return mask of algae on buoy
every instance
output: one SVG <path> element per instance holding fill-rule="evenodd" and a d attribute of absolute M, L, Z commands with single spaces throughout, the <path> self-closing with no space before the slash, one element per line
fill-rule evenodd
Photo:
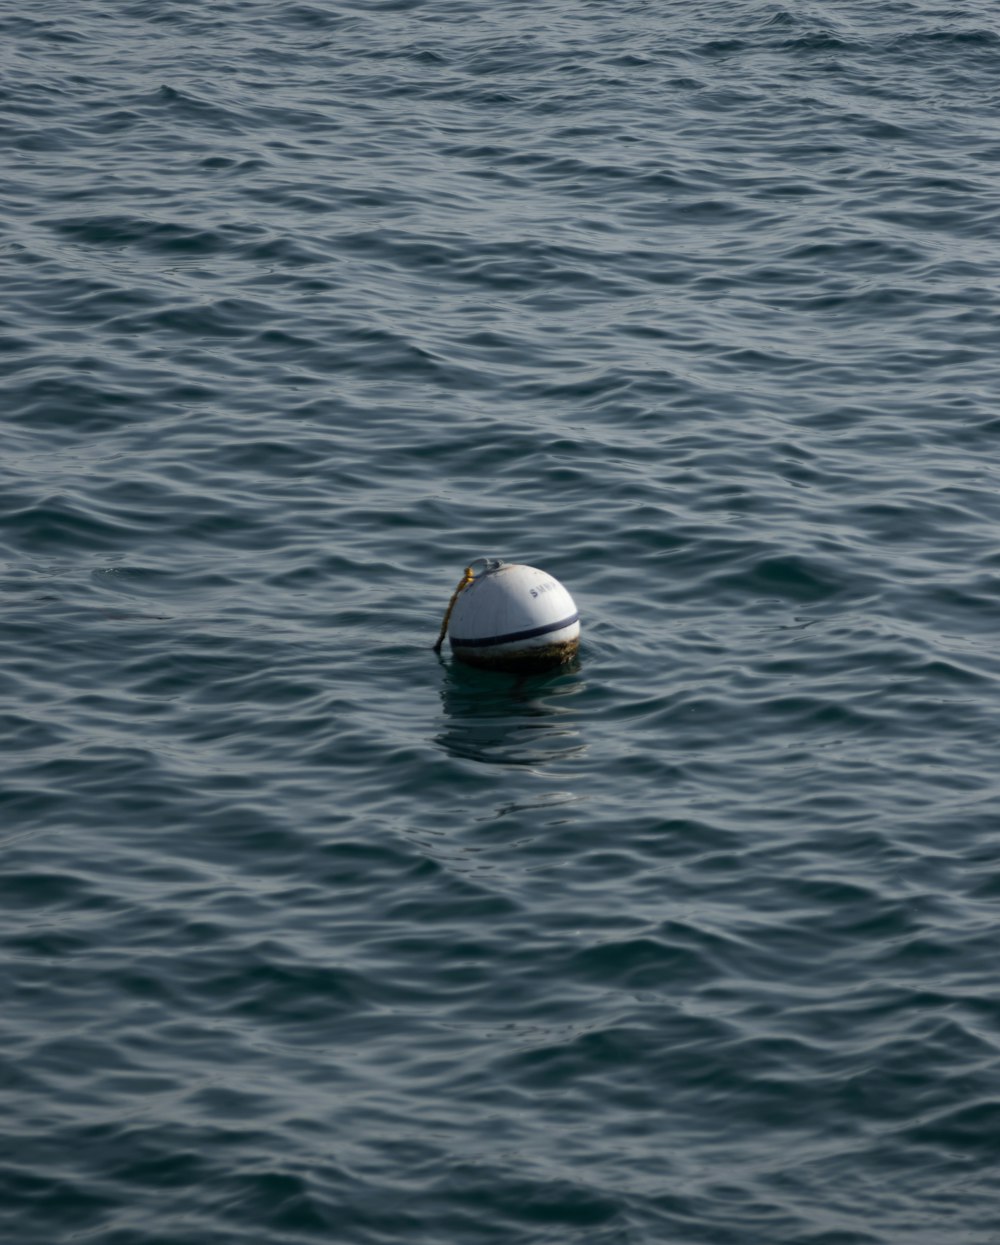
<path fill-rule="evenodd" d="M 578 652 L 580 629 L 578 609 L 568 591 L 553 577 L 536 567 L 483 559 L 484 566 L 477 573 L 469 566 L 448 607 L 435 651 L 440 652 L 446 633 L 455 657 L 469 665 L 494 670 L 527 673 L 552 669 L 572 659 Z"/>

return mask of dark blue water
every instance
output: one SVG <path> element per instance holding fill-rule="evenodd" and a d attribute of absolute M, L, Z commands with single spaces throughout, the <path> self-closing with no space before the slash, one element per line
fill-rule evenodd
<path fill-rule="evenodd" d="M 0 1236 L 19 1245 L 944 1245 L 994 1245 L 1000 1238 L 1000 779 L 1000 113 L 1000 20 L 983 0 L 767 3 L 397 0 L 386 3 L 40 2 L 0 7 L 0 350 L 3 454 L 0 460 L 0 1039 Z M 483 674 L 435 658 L 430 647 L 462 567 L 479 554 L 538 563 L 568 585 L 585 618 L 580 665 L 545 678 Z"/>

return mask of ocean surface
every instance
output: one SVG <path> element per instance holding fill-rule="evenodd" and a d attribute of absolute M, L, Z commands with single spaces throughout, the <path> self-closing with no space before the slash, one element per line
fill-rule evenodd
<path fill-rule="evenodd" d="M 0 7 L 0 1240 L 26 1245 L 997 1245 L 1000 1216 L 1000 7 L 985 0 L 344 2 L 9 0 Z M 480 555 L 538 564 L 569 587 L 584 617 L 580 661 L 547 677 L 480 673 L 430 649 L 463 566 Z"/>

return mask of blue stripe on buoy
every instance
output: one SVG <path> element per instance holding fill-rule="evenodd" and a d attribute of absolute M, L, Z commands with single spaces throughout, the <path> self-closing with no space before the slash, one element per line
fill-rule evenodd
<path fill-rule="evenodd" d="M 451 638 L 451 644 L 455 647 L 473 648 L 493 646 L 533 638 L 568 627 L 579 621 L 579 614 L 575 613 L 563 620 L 530 629 L 508 634 L 482 638 L 466 639 Z"/>

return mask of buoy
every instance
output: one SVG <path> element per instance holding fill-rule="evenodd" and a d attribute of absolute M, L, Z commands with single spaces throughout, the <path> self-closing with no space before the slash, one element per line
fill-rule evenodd
<path fill-rule="evenodd" d="M 580 630 L 578 610 L 568 591 L 546 571 L 531 566 L 484 559 L 478 572 L 469 566 L 448 607 L 435 650 L 439 652 L 446 633 L 455 657 L 469 665 L 496 670 L 527 673 L 548 670 L 572 659 L 578 651 Z"/>

